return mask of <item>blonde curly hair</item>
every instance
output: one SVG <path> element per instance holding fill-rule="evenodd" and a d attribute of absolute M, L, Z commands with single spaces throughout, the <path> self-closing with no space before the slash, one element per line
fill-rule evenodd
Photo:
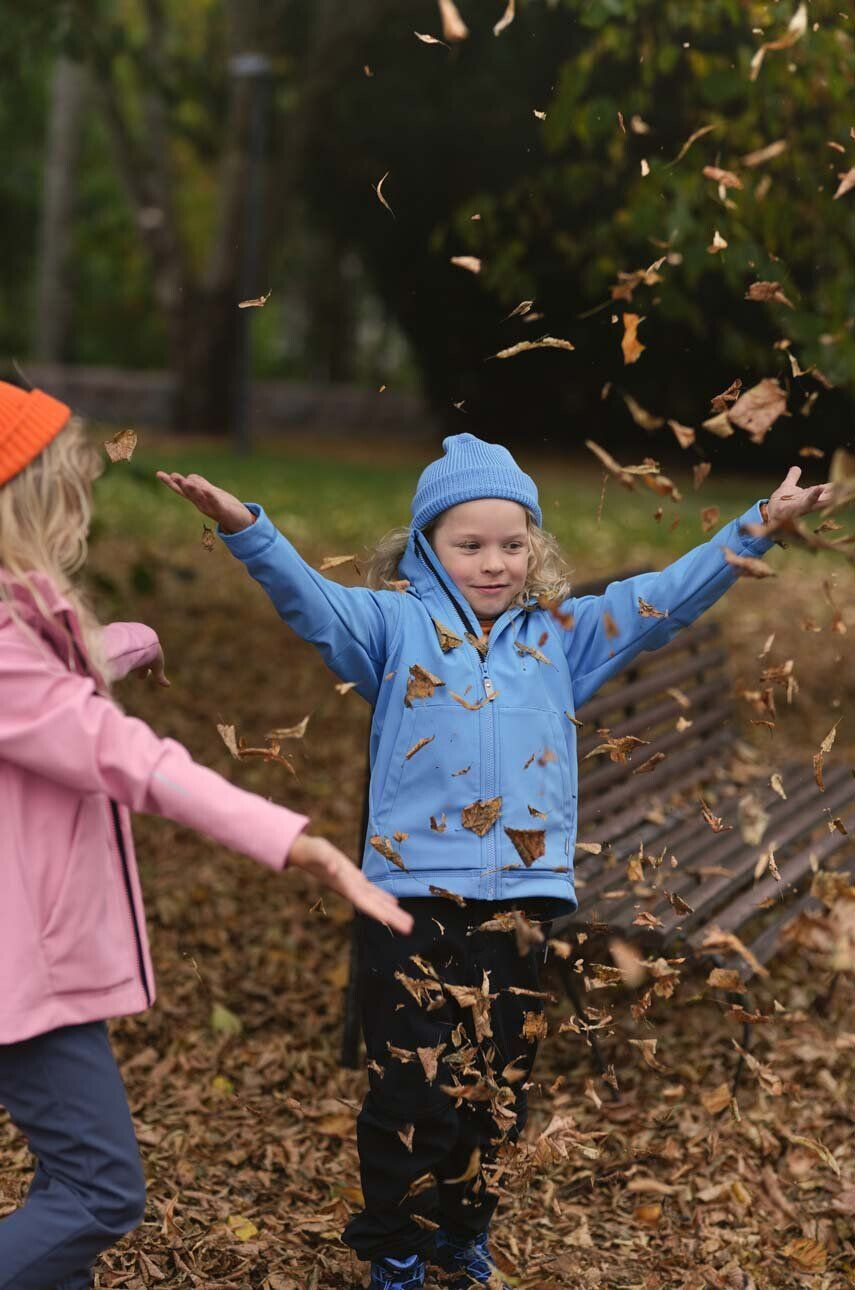
<path fill-rule="evenodd" d="M 32 576 L 43 573 L 73 608 L 81 627 L 87 666 L 103 690 L 110 688 L 101 642 L 101 626 L 74 576 L 86 561 L 92 506 L 92 484 L 103 470 L 102 458 L 88 438 L 80 418 L 73 417 L 35 459 L 0 488 L 0 570 L 8 576 L 0 579 L 0 598 L 19 622 L 20 616 L 15 607 L 14 586 L 25 587 L 45 619 L 53 617 Z M 72 670 L 79 670 L 72 639 L 63 622 L 62 631 L 68 638 L 67 663 Z"/>
<path fill-rule="evenodd" d="M 572 595 L 571 570 L 565 560 L 555 537 L 534 522 L 530 512 L 525 509 L 529 543 L 528 569 L 524 587 L 511 603 L 524 606 L 535 600 L 543 607 L 559 604 Z M 378 541 L 365 562 L 360 561 L 365 573 L 366 585 L 376 589 L 388 589 L 389 584 L 400 578 L 398 566 L 408 543 L 410 532 L 409 527 L 396 527 L 389 531 Z M 440 515 L 421 531 L 431 543 L 433 535 L 444 515 Z"/>

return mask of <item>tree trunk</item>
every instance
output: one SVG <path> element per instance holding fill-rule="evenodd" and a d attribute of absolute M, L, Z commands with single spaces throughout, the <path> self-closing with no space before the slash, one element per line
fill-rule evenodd
<path fill-rule="evenodd" d="M 233 423 L 234 408 L 238 393 L 238 369 L 235 358 L 241 319 L 237 306 L 238 294 L 236 282 L 231 281 L 212 287 L 184 287 L 178 307 L 170 313 L 170 367 L 174 383 L 172 402 L 172 427 L 176 432 L 220 435 L 228 432 Z"/>
<path fill-rule="evenodd" d="M 72 316 L 73 283 L 69 265 L 77 168 L 79 156 L 85 100 L 86 78 L 83 65 L 60 55 L 55 61 L 51 79 L 49 115 L 44 167 L 34 346 L 36 356 L 40 361 L 61 362 L 68 358 Z"/>

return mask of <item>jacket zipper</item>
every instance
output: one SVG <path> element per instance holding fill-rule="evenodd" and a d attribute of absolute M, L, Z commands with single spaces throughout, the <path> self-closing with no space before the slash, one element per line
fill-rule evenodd
<path fill-rule="evenodd" d="M 140 976 L 143 984 L 146 997 L 147 1005 L 151 1007 L 152 997 L 146 972 L 141 939 L 135 909 L 125 846 L 117 804 L 110 799 L 110 805 L 116 840 L 121 860 L 124 883 L 130 911 L 136 945 Z"/>
<path fill-rule="evenodd" d="M 110 798 L 110 807 L 116 841 L 121 861 L 123 878 L 134 933 L 140 977 L 143 985 L 148 1007 L 152 1005 L 152 994 L 146 972 L 142 944 L 133 897 L 126 851 L 117 804 Z M 83 675 L 91 675 L 88 664 L 75 636 L 70 616 L 66 613 L 67 626 L 77 661 Z"/>
<path fill-rule="evenodd" d="M 485 718 L 489 725 L 487 769 L 486 782 L 490 787 L 486 790 L 491 796 L 494 783 L 496 759 L 495 755 L 496 733 L 496 725 L 492 699 L 494 692 L 492 681 L 487 671 L 486 660 L 481 657 L 480 666 L 485 694 L 488 699 Z M 420 536 L 416 534 L 414 540 L 414 549 L 417 556 L 430 571 L 435 579 L 445 592 L 467 631 L 471 631 L 472 625 L 468 620 L 457 599 L 451 591 L 444 580 L 424 555 L 420 547 Z M 488 866 L 486 899 L 496 899 L 498 868 L 498 854 L 495 828 L 489 833 L 489 849 L 492 863 Z"/>

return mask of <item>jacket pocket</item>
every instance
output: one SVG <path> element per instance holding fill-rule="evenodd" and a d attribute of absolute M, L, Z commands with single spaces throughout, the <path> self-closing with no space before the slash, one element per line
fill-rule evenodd
<path fill-rule="evenodd" d="M 133 979 L 137 972 L 131 916 L 123 886 L 108 802 L 103 796 L 91 795 L 81 798 L 74 824 L 63 878 L 50 909 L 43 911 L 42 944 L 53 987 L 57 993 L 109 990 Z"/>
<path fill-rule="evenodd" d="M 451 833 L 462 829 L 461 815 L 463 808 L 479 798 L 480 770 L 480 713 L 469 712 L 457 705 L 432 704 L 408 710 L 401 728 L 373 816 L 378 831 L 391 837 L 395 831 L 424 834 L 432 816 L 440 823 L 445 815 L 445 830 Z M 401 856 L 408 863 L 405 841 Z"/>
<path fill-rule="evenodd" d="M 565 866 L 568 861 L 570 824 L 573 817 L 574 807 L 567 741 L 558 716 L 548 710 L 529 708 L 505 708 L 499 710 L 500 744 L 502 751 L 503 826 L 521 830 L 544 830 L 547 850 L 542 861 L 533 867 Z"/>

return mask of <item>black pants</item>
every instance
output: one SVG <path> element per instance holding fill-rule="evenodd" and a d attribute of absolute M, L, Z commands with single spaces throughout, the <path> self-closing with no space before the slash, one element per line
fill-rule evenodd
<path fill-rule="evenodd" d="M 475 1148 L 482 1164 L 494 1160 L 503 1143 L 515 1142 L 527 1117 L 525 1086 L 535 1057 L 536 1041 L 523 1033 L 542 1011 L 542 1000 L 508 990 L 508 986 L 537 991 L 540 953 L 519 954 L 516 937 L 506 931 L 473 931 L 510 906 L 505 902 L 468 901 L 464 909 L 445 898 L 402 899 L 401 903 L 416 919 L 410 936 L 397 935 L 370 919 L 359 918 L 359 937 L 363 1032 L 367 1051 L 370 1087 L 356 1126 L 365 1209 L 348 1223 L 343 1239 L 364 1260 L 428 1251 L 433 1243 L 432 1229 L 418 1224 L 412 1214 L 421 1215 L 461 1239 L 476 1235 L 487 1228 L 498 1201 L 476 1166 Z M 485 983 L 491 997 L 486 1005 L 467 1006 L 472 996 L 442 989 L 430 974 L 432 968 L 443 985 L 483 990 Z M 530 920 L 541 920 L 556 912 L 554 902 L 532 900 L 524 908 Z M 457 1097 L 443 1090 L 463 1085 L 476 1094 L 473 1100 Z M 435 1048 L 444 1043 L 433 1079 L 430 1054 L 416 1052 Z"/>

